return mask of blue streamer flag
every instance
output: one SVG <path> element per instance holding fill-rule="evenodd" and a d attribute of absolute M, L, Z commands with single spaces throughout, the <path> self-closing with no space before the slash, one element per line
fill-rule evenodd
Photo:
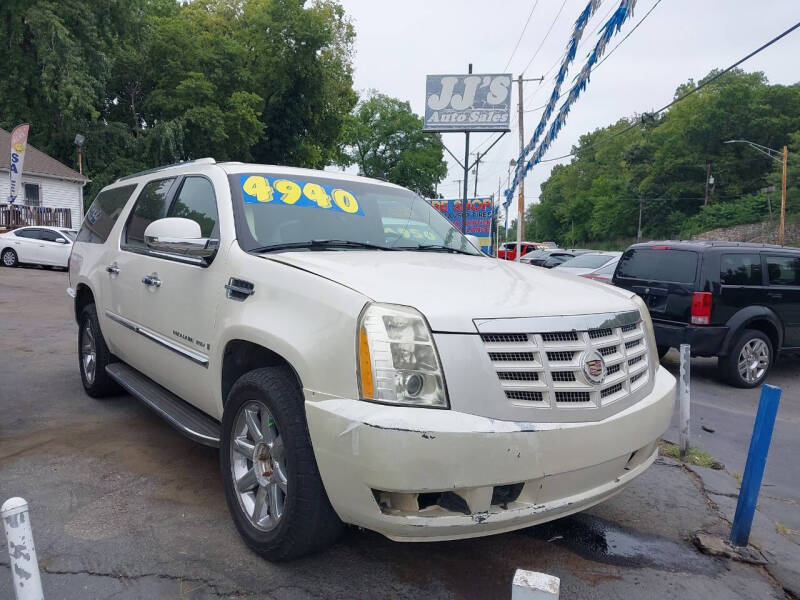
<path fill-rule="evenodd" d="M 573 104 L 585 89 L 593 67 L 602 56 L 609 41 L 633 13 L 636 0 L 622 0 L 619 6 L 603 26 L 599 34 L 599 39 L 569 91 L 554 120 L 538 147 L 529 160 L 525 161 L 526 157 L 530 154 L 541 136 L 560 96 L 560 90 L 570 64 L 575 56 L 578 44 L 588 21 L 600 5 L 600 0 L 590 0 L 575 22 L 573 33 L 567 45 L 567 49 L 556 79 L 555 85 L 540 121 L 530 141 L 523 149 L 518 159 L 514 178 L 510 189 L 505 190 L 505 198 L 504 207 L 508 207 L 519 183 L 541 159 L 550 146 L 564 124 Z"/>

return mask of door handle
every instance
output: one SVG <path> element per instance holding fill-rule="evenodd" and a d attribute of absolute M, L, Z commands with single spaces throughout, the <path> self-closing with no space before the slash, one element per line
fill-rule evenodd
<path fill-rule="evenodd" d="M 104 269 L 110 274 L 115 275 L 119 274 L 120 270 L 117 264 L 113 263 L 109 265 Z"/>
<path fill-rule="evenodd" d="M 146 276 L 142 279 L 142 283 L 148 286 L 156 287 L 157 288 L 161 286 L 161 281 L 155 273 L 154 274 Z"/>

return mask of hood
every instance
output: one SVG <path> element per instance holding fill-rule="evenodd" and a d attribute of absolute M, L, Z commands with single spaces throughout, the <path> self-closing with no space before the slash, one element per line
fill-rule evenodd
<path fill-rule="evenodd" d="M 572 315 L 624 311 L 636 308 L 630 299 L 631 292 L 567 274 L 493 258 L 444 253 L 399 251 L 347 251 L 290 252 L 263 254 L 263 258 L 289 265 L 326 278 L 360 292 L 376 302 L 400 304 L 416 308 L 427 317 L 433 331 L 475 333 L 474 319 Z"/>

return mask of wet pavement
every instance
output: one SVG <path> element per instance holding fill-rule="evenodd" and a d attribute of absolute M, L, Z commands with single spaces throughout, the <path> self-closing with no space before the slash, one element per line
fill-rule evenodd
<path fill-rule="evenodd" d="M 230 520 L 221 487 L 217 452 L 186 440 L 128 395 L 97 402 L 83 394 L 77 368 L 76 327 L 70 316 L 66 274 L 34 269 L 0 269 L 0 468 L 0 500 L 17 494 L 29 500 L 46 598 L 436 598 L 508 598 L 515 568 L 546 572 L 561 577 L 561 598 L 786 598 L 784 591 L 764 568 L 700 554 L 689 541 L 697 530 L 724 536 L 729 526 L 709 500 L 699 477 L 668 459 L 662 459 L 618 495 L 589 511 L 537 527 L 506 534 L 464 541 L 408 544 L 392 542 L 375 533 L 351 528 L 331 550 L 292 563 L 270 564 L 250 552 L 240 540 Z M 0 598 L 12 596 L 6 546 L 0 552 Z"/>

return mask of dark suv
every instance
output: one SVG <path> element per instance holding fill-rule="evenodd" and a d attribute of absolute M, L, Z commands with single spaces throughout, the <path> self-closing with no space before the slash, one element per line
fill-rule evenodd
<path fill-rule="evenodd" d="M 733 385 L 740 387 L 755 387 L 763 381 L 779 352 L 800 350 L 800 249 L 748 243 L 692 241 L 637 243 L 626 250 L 619 262 L 613 278 L 613 284 L 639 294 L 650 309 L 660 356 L 683 343 L 690 343 L 692 356 L 718 356 L 720 374 Z"/>

